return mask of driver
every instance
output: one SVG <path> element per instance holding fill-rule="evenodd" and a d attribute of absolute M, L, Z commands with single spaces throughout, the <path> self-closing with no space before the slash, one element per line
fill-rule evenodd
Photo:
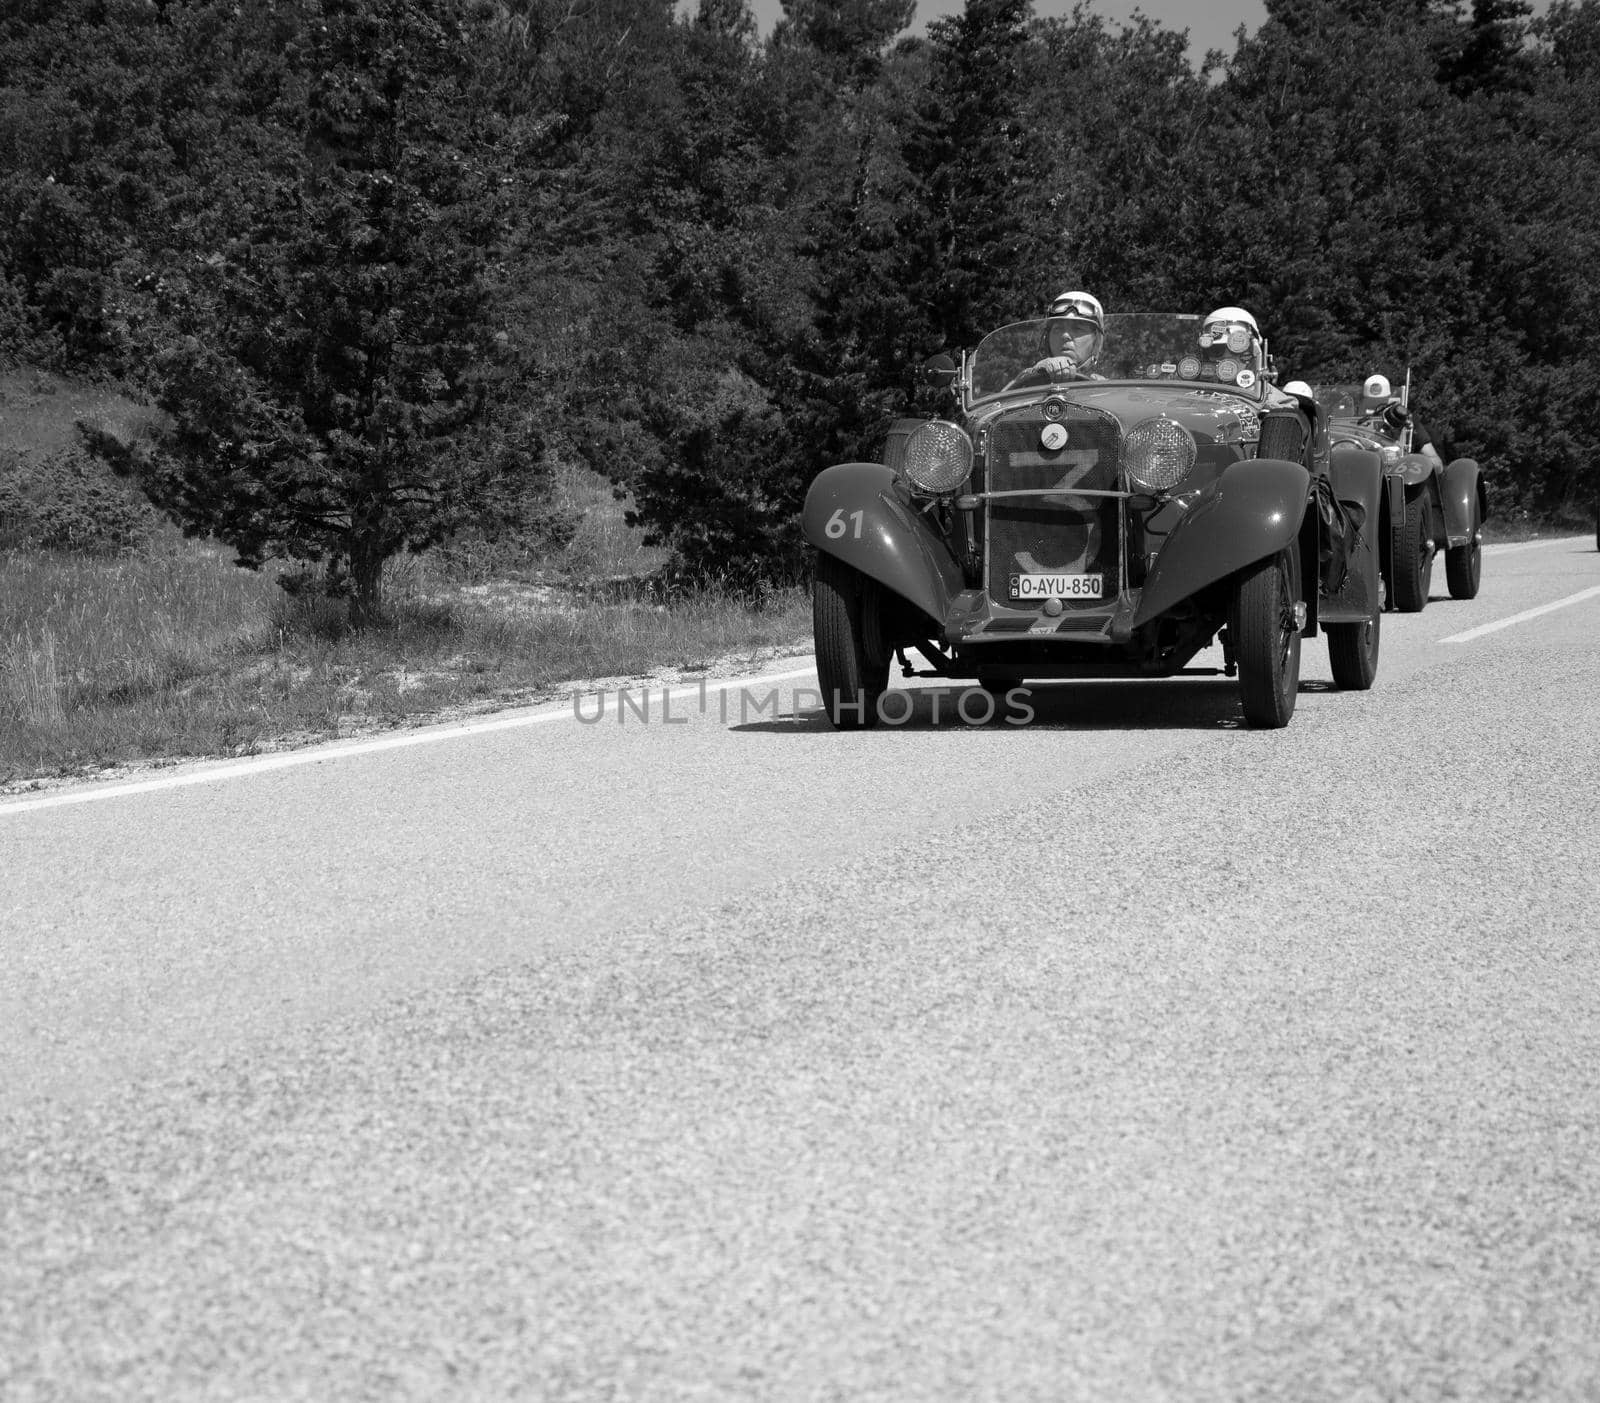
<path fill-rule="evenodd" d="M 1248 389 L 1257 383 L 1263 363 L 1263 341 L 1256 318 L 1244 308 L 1230 305 L 1218 308 L 1205 317 L 1199 339 L 1200 345 L 1206 354 L 1206 379 L 1214 375 L 1220 382 Z"/>
<path fill-rule="evenodd" d="M 1381 415 L 1384 427 L 1398 438 L 1409 424 L 1411 430 L 1410 451 L 1428 456 L 1435 464 L 1442 464 L 1442 456 L 1420 421 L 1393 395 L 1391 383 L 1382 373 L 1374 373 L 1363 382 L 1362 399 L 1363 413 L 1367 415 Z"/>
<path fill-rule="evenodd" d="M 1085 291 L 1068 291 L 1056 297 L 1048 308 L 1042 358 L 1032 367 L 1036 371 L 1047 374 L 1053 379 L 1088 375 L 1099 359 L 1104 345 L 1104 315 L 1100 300 Z"/>

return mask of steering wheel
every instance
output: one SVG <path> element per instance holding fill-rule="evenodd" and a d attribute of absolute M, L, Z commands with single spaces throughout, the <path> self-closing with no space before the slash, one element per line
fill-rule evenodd
<path fill-rule="evenodd" d="M 1046 358 L 1023 370 L 1002 388 L 1002 393 L 1020 387 L 1036 378 L 1042 383 L 1051 383 L 1055 373 L 1051 368 L 1051 362 L 1062 358 Z M 1076 380 L 1084 377 L 1083 372 L 1075 368 L 1063 369 L 1064 377 Z"/>

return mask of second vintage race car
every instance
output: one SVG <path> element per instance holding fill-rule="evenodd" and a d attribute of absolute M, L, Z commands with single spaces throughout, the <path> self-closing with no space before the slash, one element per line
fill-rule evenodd
<path fill-rule="evenodd" d="M 1163 677 L 1183 673 L 1198 653 L 1220 639 L 1224 674 L 1237 676 L 1244 718 L 1253 727 L 1282 727 L 1296 708 L 1302 639 L 1325 634 L 1335 683 L 1350 690 L 1371 687 L 1378 663 L 1381 592 L 1376 534 L 1382 486 L 1380 453 L 1348 445 L 1332 452 L 1323 411 L 1309 393 L 1291 394 L 1268 385 L 1266 346 L 1250 328 L 1220 337 L 1197 314 L 1145 313 L 1106 316 L 1102 347 L 1089 374 L 1040 358 L 1051 334 L 1047 320 L 1016 322 L 989 334 L 957 366 L 943 361 L 955 404 L 950 418 L 896 422 L 881 462 L 842 463 L 822 470 L 808 492 L 801 524 L 815 555 L 814 624 L 819 677 L 830 720 L 841 729 L 878 722 L 892 662 L 907 674 L 975 680 L 995 692 L 1032 678 Z"/>
<path fill-rule="evenodd" d="M 1383 487 L 1379 527 L 1382 572 L 1389 606 L 1401 612 L 1421 612 L 1429 600 L 1435 559 L 1443 552 L 1449 593 L 1455 599 L 1474 599 L 1480 587 L 1482 564 L 1482 525 L 1487 513 L 1487 496 L 1478 462 L 1460 457 L 1445 465 L 1435 456 L 1410 450 L 1407 407 L 1403 400 L 1375 403 L 1358 384 L 1317 386 L 1316 398 L 1327 411 L 1333 445 L 1348 444 L 1378 452 L 1383 462 Z"/>

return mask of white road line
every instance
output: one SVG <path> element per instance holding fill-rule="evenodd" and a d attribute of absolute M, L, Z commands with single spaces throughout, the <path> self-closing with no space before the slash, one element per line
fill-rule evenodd
<path fill-rule="evenodd" d="M 1545 605 L 1441 639 L 1440 643 L 1464 643 L 1497 631 L 1600 595 L 1600 586 L 1595 586 Z"/>
<path fill-rule="evenodd" d="M 1568 537 L 1530 540 L 1526 542 L 1505 544 L 1488 544 L 1483 547 L 1484 553 L 1499 556 L 1534 549 L 1546 548 L 1578 541 L 1587 541 L 1587 536 Z"/>
<path fill-rule="evenodd" d="M 155 792 L 239 778 L 306 765 L 444 742 L 484 734 L 525 728 L 553 722 L 575 720 L 576 710 L 571 698 L 561 709 L 524 712 L 458 724 L 433 726 L 359 741 L 333 742 L 299 750 L 207 764 L 193 770 L 133 782 L 93 784 L 13 802 L 0 801 L 0 819 L 20 813 Z M 677 701 L 706 695 L 815 675 L 815 665 L 781 672 L 662 688 L 654 694 Z M 643 685 L 617 689 L 636 693 L 645 690 Z M 596 694 L 576 693 L 578 702 Z"/>

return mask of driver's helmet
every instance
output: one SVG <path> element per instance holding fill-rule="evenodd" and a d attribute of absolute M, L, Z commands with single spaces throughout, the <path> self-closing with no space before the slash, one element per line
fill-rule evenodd
<path fill-rule="evenodd" d="M 1048 309 L 1044 341 L 1043 358 L 1068 358 L 1081 370 L 1088 370 L 1099 360 L 1104 344 L 1104 313 L 1099 300 L 1088 292 L 1070 291 L 1061 294 L 1052 301 Z"/>
<path fill-rule="evenodd" d="M 1256 318 L 1244 308 L 1224 305 L 1205 316 L 1198 341 L 1204 355 L 1202 378 L 1216 377 L 1220 381 L 1245 387 L 1255 384 L 1262 372 L 1264 348 Z"/>
<path fill-rule="evenodd" d="M 1363 410 L 1369 412 L 1383 407 L 1389 403 L 1393 396 L 1391 384 L 1387 377 L 1380 373 L 1374 373 L 1364 381 L 1362 389 Z"/>

